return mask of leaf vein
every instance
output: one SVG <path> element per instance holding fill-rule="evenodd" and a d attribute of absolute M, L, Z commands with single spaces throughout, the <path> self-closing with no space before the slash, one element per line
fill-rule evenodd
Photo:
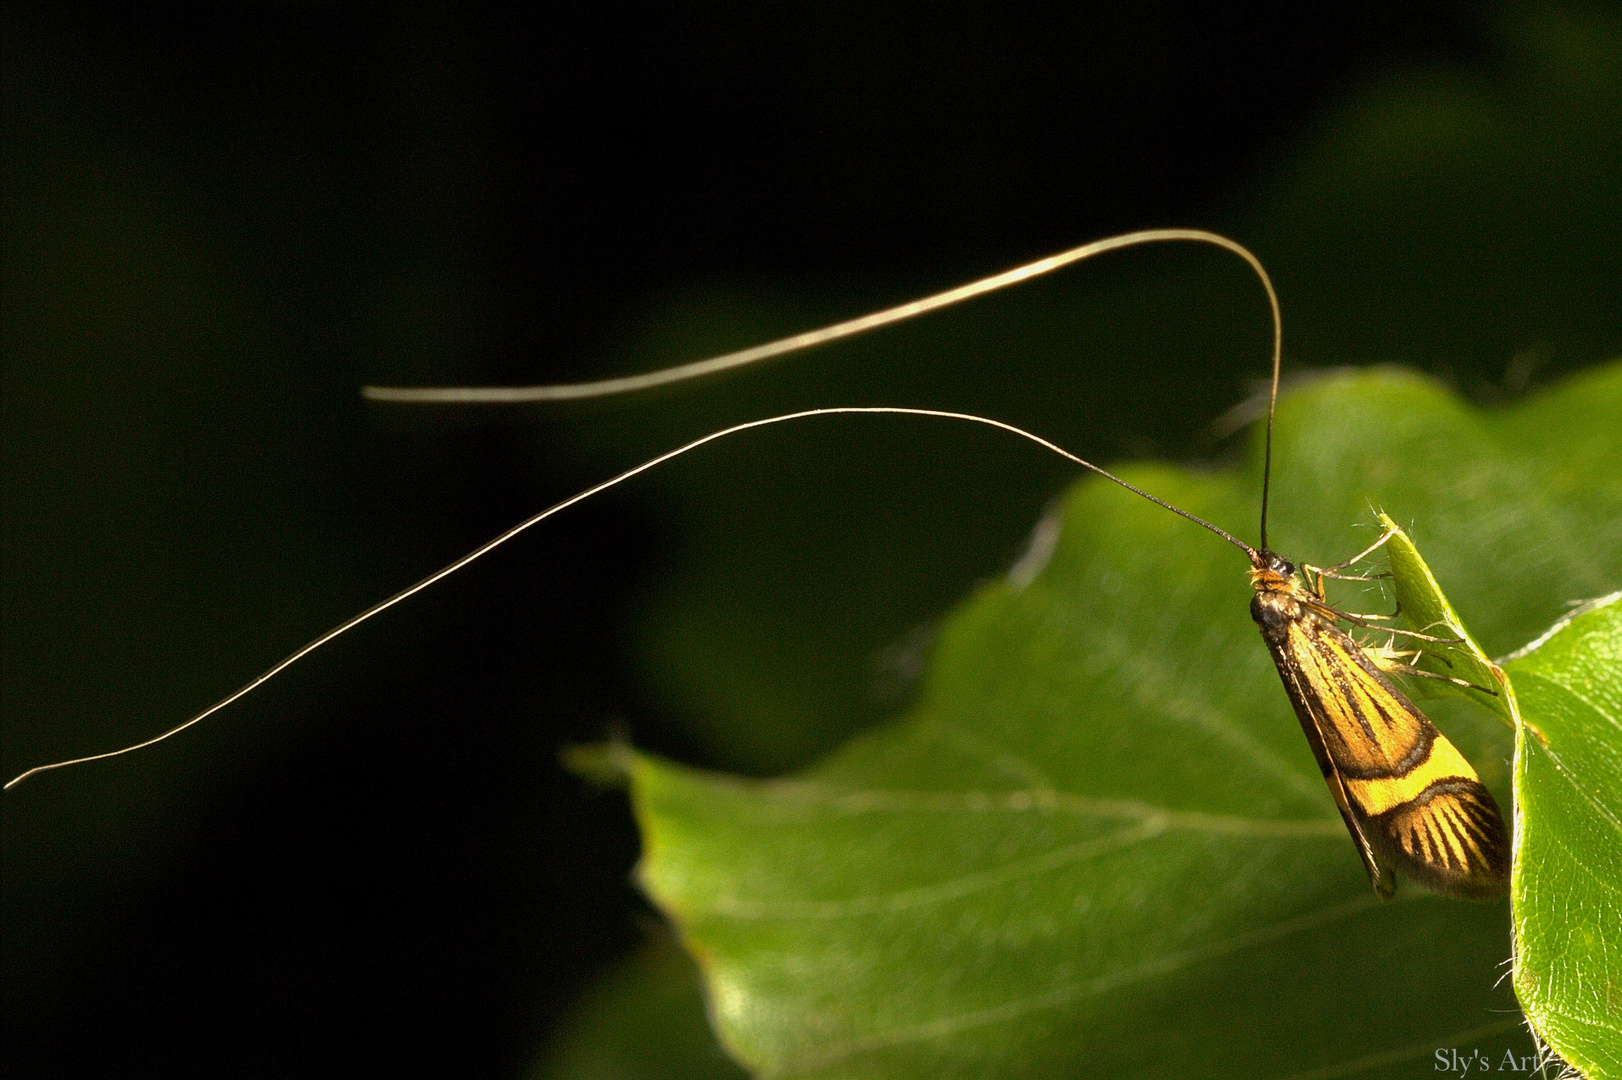
<path fill-rule="evenodd" d="M 1605 821 L 1613 830 L 1622 834 L 1622 822 L 1617 819 L 1613 810 L 1596 799 L 1595 795 L 1582 784 L 1565 764 L 1551 746 L 1537 743 L 1529 739 L 1526 744 L 1530 753 L 1540 753 L 1548 759 L 1553 766 L 1556 774 L 1591 808 L 1595 816 Z"/>
<path fill-rule="evenodd" d="M 1156 662 L 1140 647 L 1112 649 L 1114 661 L 1128 673 L 1133 697 L 1141 706 L 1158 709 L 1172 719 L 1197 726 L 1242 753 L 1260 769 L 1283 781 L 1291 790 L 1310 798 L 1322 798 L 1322 780 L 1295 767 L 1260 741 L 1247 728 L 1208 703 L 1196 703 L 1175 688 L 1183 685 L 1168 673 L 1164 664 Z"/>
<path fill-rule="evenodd" d="M 886 893 L 824 901 L 753 901 L 723 897 L 712 905 L 716 913 L 742 919 L 798 918 L 803 919 L 831 919 L 870 914 L 890 913 L 941 903 L 1025 878 L 1056 870 L 1102 853 L 1153 838 L 1166 831 L 1165 821 L 1152 819 L 1079 844 L 1074 844 L 1015 861 L 992 870 L 974 872 L 926 886 Z"/>
<path fill-rule="evenodd" d="M 1295 819 L 1267 819 L 1198 811 L 1178 811 L 1133 800 L 1092 798 L 1047 788 L 951 792 L 850 789 L 804 781 L 769 781 L 763 786 L 771 796 L 782 801 L 822 806 L 852 814 L 899 811 L 940 812 L 958 811 L 978 813 L 997 812 L 1022 813 L 1036 811 L 1060 812 L 1082 817 L 1122 818 L 1141 821 L 1165 819 L 1168 828 L 1225 834 L 1291 837 L 1341 836 L 1344 828 L 1338 817 Z"/>
<path fill-rule="evenodd" d="M 876 1033 L 826 1047 L 784 1068 L 781 1072 L 798 1073 L 823 1068 L 856 1055 L 910 1043 L 947 1038 L 964 1031 L 1014 1020 L 1032 1013 L 1062 1007 L 1083 998 L 1109 992 L 1127 984 L 1167 974 L 1196 963 L 1212 959 L 1356 915 L 1380 903 L 1377 897 L 1367 896 L 1194 948 L 1168 953 L 1129 968 L 997 1006 L 956 1014 Z"/>

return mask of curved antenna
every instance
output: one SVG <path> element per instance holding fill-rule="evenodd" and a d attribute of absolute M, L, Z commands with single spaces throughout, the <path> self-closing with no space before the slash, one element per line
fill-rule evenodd
<path fill-rule="evenodd" d="M 1208 243 L 1239 255 L 1252 268 L 1266 291 L 1273 319 L 1272 378 L 1267 424 L 1261 522 L 1261 550 L 1266 550 L 1266 528 L 1273 420 L 1281 365 L 1282 319 L 1276 292 L 1261 261 L 1244 246 L 1219 234 L 1193 229 L 1143 230 L 1100 240 L 946 291 L 862 317 L 759 346 L 650 373 L 585 383 L 518 388 L 363 388 L 363 395 L 371 400 L 405 402 L 478 403 L 588 399 L 679 382 L 819 345 L 914 317 L 1033 278 L 1102 253 L 1147 243 L 1181 240 Z M 842 407 L 807 410 L 739 424 L 710 434 L 650 460 L 532 516 L 486 544 L 314 639 L 245 685 L 187 721 L 147 740 L 117 750 L 36 766 L 6 782 L 5 791 L 38 773 L 118 756 L 151 747 L 212 716 L 326 644 L 462 568 L 549 517 L 656 466 L 713 441 L 742 431 L 813 416 L 847 414 L 891 414 L 926 416 L 979 423 L 1021 436 L 1208 530 L 1242 549 L 1255 565 L 1259 552 L 1211 523 L 1158 498 L 1038 436 L 1003 422 L 970 414 L 898 407 Z"/>
<path fill-rule="evenodd" d="M 362 395 L 369 400 L 405 403 L 522 403 L 589 399 L 642 390 L 742 367 L 759 361 L 816 346 L 906 320 L 1020 283 L 1103 253 L 1152 242 L 1191 241 L 1211 244 L 1237 254 L 1251 266 L 1266 290 L 1272 310 L 1274 328 L 1273 365 L 1275 398 L 1282 337 L 1280 308 L 1272 283 L 1258 258 L 1242 245 L 1222 235 L 1198 229 L 1158 229 L 1139 231 L 1099 240 L 948 290 L 864 316 L 753 347 L 656 371 L 590 382 L 519 387 L 432 387 L 422 388 L 362 387 Z M 1265 485 L 1264 481 L 1263 544 L 1265 548 Z M 1270 463 L 1271 406 L 1268 443 Z"/>
<path fill-rule="evenodd" d="M 6 791 L 38 773 L 115 757 L 145 749 L 164 741 L 224 709 L 321 647 L 459 570 L 554 515 L 657 466 L 716 440 L 744 431 L 810 417 L 857 414 L 882 414 L 924 416 L 977 423 L 1018 435 L 1089 470 L 1213 532 L 1244 550 L 1254 560 L 1257 552 L 1217 526 L 1168 503 L 1039 436 L 1009 424 L 977 415 L 937 410 L 878 406 L 811 409 L 742 423 L 709 434 L 649 460 L 539 512 L 471 552 L 333 628 L 292 653 L 248 683 L 191 718 L 157 736 L 120 749 L 32 767 L 4 784 Z"/>
<path fill-rule="evenodd" d="M 1273 309 L 1275 324 L 1275 336 L 1272 360 L 1270 388 L 1264 443 L 1264 475 L 1261 500 L 1259 538 L 1261 551 L 1268 551 L 1267 526 L 1274 419 L 1280 378 L 1281 356 L 1281 323 L 1277 298 L 1264 270 L 1257 263 L 1257 269 L 1265 284 Z"/>

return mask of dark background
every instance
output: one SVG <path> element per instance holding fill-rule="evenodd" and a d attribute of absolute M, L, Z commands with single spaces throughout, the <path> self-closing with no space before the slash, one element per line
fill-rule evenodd
<path fill-rule="evenodd" d="M 183 719 L 312 636 L 563 496 L 718 423 L 811 404 L 976 406 L 1100 456 L 1216 454 L 1207 423 L 1250 391 L 1267 333 L 1253 285 L 1216 256 L 1130 253 L 1115 271 L 1164 289 L 1163 306 L 1235 307 L 1247 338 L 1206 344 L 1224 360 L 1175 366 L 1135 347 L 1169 318 L 1110 328 L 1099 360 L 1039 386 L 990 349 L 937 369 L 806 357 L 793 373 L 653 394 L 651 401 L 481 412 L 366 407 L 362 383 L 542 382 L 623 373 L 818 324 L 1119 231 L 1166 225 L 1240 227 L 1262 187 L 1347 93 L 1396 71 L 1469 69 L 1489 79 L 1505 61 L 1492 14 L 1464 4 L 1218 5 L 1133 1 L 1036 9 L 989 5 L 564 4 L 519 16 L 411 5 L 5 9 L 5 772 L 142 739 Z M 337 644 L 212 721 L 149 753 L 37 778 L 5 797 L 5 1067 L 8 1075 L 515 1075 L 529 1069 L 592 974 L 636 947 L 656 918 L 628 881 L 638 842 L 623 799 L 565 771 L 561 749 L 617 734 L 695 763 L 758 772 L 786 770 L 897 707 L 903 692 L 833 691 L 827 722 L 729 734 L 657 677 L 687 653 L 649 646 L 650 607 L 693 558 L 753 580 L 755 554 L 799 526 L 762 488 L 792 473 L 784 503 L 873 535 L 890 517 L 826 490 L 827 477 L 927 457 L 932 479 L 896 483 L 962 505 L 1012 487 L 1007 522 L 941 542 L 944 568 L 806 664 L 840 669 L 927 622 L 1007 560 L 1067 471 L 979 443 L 928 443 L 904 425 L 832 466 L 815 457 L 847 429 L 671 468 L 721 501 L 708 510 L 654 485 L 592 502 Z M 833 536 L 787 543 L 817 589 L 852 575 Z M 1430 353 L 1429 368 L 1482 395 L 1491 382 Z M 750 622 L 795 660 L 807 651 L 767 613 Z M 693 531 L 731 536 L 718 555 L 684 555 Z M 1219 272 L 1237 300 L 1176 291 Z M 1533 334 L 1482 360 L 1496 376 Z M 1555 353 L 1551 370 L 1597 358 Z M 736 582 L 686 589 L 726 597 Z"/>

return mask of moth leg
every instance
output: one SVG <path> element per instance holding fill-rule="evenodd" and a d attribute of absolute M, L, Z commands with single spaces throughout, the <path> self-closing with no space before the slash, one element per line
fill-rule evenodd
<path fill-rule="evenodd" d="M 1395 648 L 1395 637 L 1388 637 L 1384 645 L 1372 645 L 1359 642 L 1365 653 L 1377 661 L 1386 659 L 1403 661 L 1405 662 L 1423 655 L 1424 651 L 1420 649 L 1399 650 Z M 1451 668 L 1451 663 L 1444 654 L 1436 653 L 1436 657 Z"/>
<path fill-rule="evenodd" d="M 1391 615 L 1364 613 L 1357 613 L 1343 612 L 1336 609 L 1336 613 L 1343 618 L 1376 621 L 1388 621 L 1396 618 L 1401 614 L 1400 603 L 1398 607 Z"/>
<path fill-rule="evenodd" d="M 1341 619 L 1366 628 L 1380 630 L 1418 640 L 1446 644 L 1454 644 L 1464 641 L 1463 637 L 1441 637 L 1417 631 L 1375 626 L 1370 625 L 1372 621 L 1385 621 L 1396 618 L 1401 612 L 1400 602 L 1390 616 L 1346 612 L 1340 611 L 1328 603 L 1323 588 L 1323 577 L 1329 577 L 1344 580 L 1374 580 L 1391 577 L 1390 572 L 1369 576 L 1342 575 L 1337 572 L 1361 560 L 1388 542 L 1400 530 L 1394 526 L 1385 531 L 1375 542 L 1353 557 L 1333 566 L 1322 569 L 1303 565 L 1303 569 L 1313 578 L 1316 595 L 1321 605 L 1320 613 L 1329 617 Z"/>
<path fill-rule="evenodd" d="M 1302 569 L 1312 581 L 1314 591 L 1319 599 L 1327 603 L 1322 580 L 1326 577 L 1341 580 L 1372 581 L 1390 577 L 1389 573 L 1353 575 L 1339 573 L 1360 561 L 1388 542 L 1398 529 L 1394 526 L 1387 530 L 1372 544 L 1352 557 L 1332 566 L 1320 568 L 1302 563 Z M 1395 618 L 1388 616 L 1363 616 L 1367 618 Z"/>
<path fill-rule="evenodd" d="M 1358 643 L 1367 657 L 1383 671 L 1396 670 L 1403 674 L 1401 667 L 1410 666 L 1411 661 L 1428 654 L 1423 649 L 1395 649 L 1395 637 L 1388 637 L 1384 645 L 1377 645 Z M 1428 653 L 1449 668 L 1453 667 L 1452 661 L 1442 652 Z"/>
<path fill-rule="evenodd" d="M 1416 631 L 1388 627 L 1372 626 L 1355 616 L 1339 612 L 1334 613 L 1339 616 L 1356 625 L 1422 641 L 1445 644 L 1457 644 L 1466 640 L 1461 636 L 1450 636 L 1446 637 L 1431 635 Z"/>
<path fill-rule="evenodd" d="M 1373 647 L 1365 646 L 1363 650 L 1366 657 L 1380 670 L 1385 673 L 1445 681 L 1462 688 L 1478 690 L 1496 697 L 1498 691 L 1480 686 L 1464 679 L 1423 670 L 1412 665 L 1406 658 L 1416 658 L 1426 654 L 1421 650 L 1395 650 L 1388 645 Z M 1438 653 L 1430 653 L 1448 666 L 1452 666 L 1445 656 Z"/>
<path fill-rule="evenodd" d="M 1416 631 L 1373 625 L 1369 622 L 1369 617 L 1340 611 L 1327 604 L 1315 604 L 1314 606 L 1325 617 L 1343 620 L 1362 627 L 1418 640 L 1444 644 L 1456 644 L 1466 640 L 1460 636 L 1442 637 Z M 1374 618 L 1386 618 L 1380 616 Z"/>
<path fill-rule="evenodd" d="M 1401 612 L 1400 601 L 1392 615 L 1356 613 L 1341 613 L 1329 603 L 1324 587 L 1324 578 L 1329 577 L 1339 580 L 1373 581 L 1392 576 L 1388 574 L 1369 576 L 1344 575 L 1331 573 L 1303 563 L 1301 568 L 1309 581 L 1316 599 L 1325 610 L 1367 620 L 1386 620 L 1395 619 Z"/>
<path fill-rule="evenodd" d="M 1389 661 L 1376 661 L 1376 666 L 1386 673 L 1444 681 L 1459 687 L 1478 691 L 1497 697 L 1499 692 L 1490 688 L 1484 687 L 1459 678 L 1426 671 L 1404 663 Z"/>
<path fill-rule="evenodd" d="M 1388 542 L 1398 529 L 1392 526 L 1372 544 L 1356 555 L 1338 564 L 1314 572 L 1320 576 L 1338 577 L 1338 572 L 1360 561 Z M 1359 578 L 1349 578 L 1355 581 Z"/>
<path fill-rule="evenodd" d="M 1390 579 L 1393 575 L 1388 571 L 1371 574 L 1346 574 L 1338 573 L 1326 568 L 1310 568 L 1317 576 L 1332 578 L 1336 580 L 1360 581 L 1369 582 Z"/>

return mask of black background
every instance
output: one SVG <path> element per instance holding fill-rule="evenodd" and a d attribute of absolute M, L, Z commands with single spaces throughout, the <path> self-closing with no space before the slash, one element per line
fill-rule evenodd
<path fill-rule="evenodd" d="M 1036 9 L 991 5 L 563 4 L 514 16 L 470 7 L 279 5 L 6 9 L 6 772 L 143 737 L 188 715 L 300 642 L 610 470 L 564 446 L 616 407 L 409 418 L 360 403 L 363 382 L 536 382 L 626 371 L 616 345 L 645 310 L 695 283 L 912 281 L 938 286 L 1128 228 L 1214 224 L 1348 86 L 1403 65 L 1497 62 L 1477 11 L 1459 4 L 1213 5 L 1137 1 Z M 559 749 L 616 732 L 697 763 L 728 764 L 689 736 L 627 662 L 623 622 L 633 597 L 659 575 L 667 524 L 630 495 L 596 503 L 370 626 L 218 718 L 149 754 L 35 779 L 6 797 L 5 1064 L 8 1075 L 514 1075 L 529 1066 L 590 974 L 632 947 L 653 915 L 628 882 L 637 839 L 623 801 L 566 773 Z M 1245 390 L 1232 382 L 1180 408 L 1213 416 Z"/>

